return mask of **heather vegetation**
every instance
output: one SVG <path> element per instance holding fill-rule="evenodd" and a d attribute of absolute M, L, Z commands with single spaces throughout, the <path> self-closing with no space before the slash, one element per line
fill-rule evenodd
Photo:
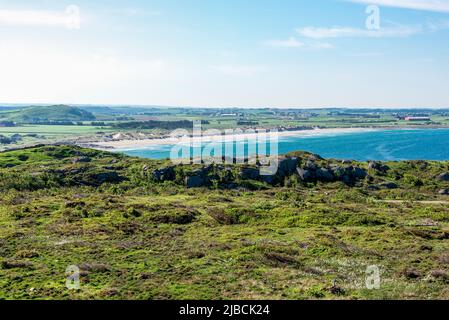
<path fill-rule="evenodd" d="M 155 161 L 64 145 L 37 147 L 0 153 L 0 298 L 41 299 L 376 299 L 449 299 L 449 162 L 414 161 L 361 163 L 353 161 L 329 160 L 306 152 L 296 152 L 281 158 L 278 174 L 271 178 L 259 175 L 256 165 L 173 165 L 168 161 Z M 367 266 L 377 265 L 381 272 L 380 289 L 368 290 L 365 285 Z M 66 268 L 72 265 L 79 266 L 81 286 L 77 291 L 66 289 Z"/>

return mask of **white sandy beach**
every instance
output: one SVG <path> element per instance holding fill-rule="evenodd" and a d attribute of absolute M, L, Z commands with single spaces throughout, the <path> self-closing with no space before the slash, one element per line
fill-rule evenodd
<path fill-rule="evenodd" d="M 155 139 L 129 140 L 122 140 L 103 142 L 95 142 L 95 146 L 99 149 L 109 149 L 124 150 L 148 148 L 153 146 L 172 145 L 183 143 L 217 142 L 226 142 L 248 140 L 253 140 L 258 137 L 258 133 L 242 133 L 244 134 L 221 135 L 212 135 L 189 137 L 190 136 Z M 343 134 L 373 131 L 377 129 L 365 128 L 337 128 L 333 129 L 319 129 L 295 131 L 285 131 L 274 133 L 267 133 L 266 138 L 268 141 L 270 135 L 276 135 L 279 139 L 283 137 L 302 137 L 326 135 Z"/>

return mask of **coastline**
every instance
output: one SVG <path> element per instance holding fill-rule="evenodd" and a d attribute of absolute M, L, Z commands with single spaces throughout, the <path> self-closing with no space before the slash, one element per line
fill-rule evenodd
<path fill-rule="evenodd" d="M 92 147 L 99 150 L 129 150 L 149 148 L 155 146 L 164 146 L 175 145 L 181 143 L 219 142 L 226 142 L 246 140 L 251 140 L 257 138 L 257 133 L 242 133 L 244 134 L 222 135 L 213 135 L 198 137 L 192 137 L 184 136 L 184 137 L 152 139 L 132 140 L 103 141 L 91 143 Z M 319 129 L 309 130 L 287 131 L 277 132 L 278 138 L 291 137 L 305 137 L 326 135 L 343 134 L 377 131 L 380 129 L 378 128 L 333 128 L 331 129 Z M 269 136 L 276 133 L 267 133 L 267 140 Z"/>

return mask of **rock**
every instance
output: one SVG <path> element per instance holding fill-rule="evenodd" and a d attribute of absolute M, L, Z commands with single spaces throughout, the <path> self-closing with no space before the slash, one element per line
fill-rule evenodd
<path fill-rule="evenodd" d="M 284 158 L 279 161 L 279 165 L 278 172 L 281 176 L 286 176 L 290 175 L 294 173 L 296 168 L 298 164 L 298 158 Z"/>
<path fill-rule="evenodd" d="M 103 273 L 111 271 L 111 267 L 108 265 L 100 263 L 84 263 L 79 266 L 79 269 L 84 271 L 96 273 Z"/>
<path fill-rule="evenodd" d="M 443 181 L 447 181 L 445 182 L 449 181 L 449 173 L 443 173 L 437 176 L 437 178 L 438 180 Z"/>
<path fill-rule="evenodd" d="M 168 168 L 164 168 L 153 171 L 153 178 L 157 181 L 161 182 L 168 181 L 174 181 L 176 177 L 175 172 L 173 167 L 166 167 Z"/>
<path fill-rule="evenodd" d="M 275 184 L 276 180 L 276 176 L 272 175 L 261 175 L 260 177 L 261 181 L 262 181 L 268 184 L 273 185 Z"/>
<path fill-rule="evenodd" d="M 198 175 L 193 175 L 195 176 L 187 176 L 185 179 L 185 183 L 186 187 L 191 188 L 197 188 L 204 187 L 206 183 L 206 181 L 203 177 Z"/>
<path fill-rule="evenodd" d="M 421 275 L 417 270 L 408 268 L 404 270 L 403 269 L 402 274 L 408 279 L 416 279 L 421 277 Z"/>
<path fill-rule="evenodd" d="M 72 160 L 72 164 L 82 163 L 86 163 L 91 162 L 91 158 L 87 157 L 76 157 L 78 158 L 73 158 Z"/>
<path fill-rule="evenodd" d="M 449 279 L 449 273 L 448 273 L 444 270 L 439 269 L 431 271 L 430 276 L 434 278 L 435 279 L 440 279 L 444 281 L 448 281 Z"/>
<path fill-rule="evenodd" d="M 352 160 L 342 160 L 342 164 L 351 164 L 352 162 Z"/>
<path fill-rule="evenodd" d="M 100 185 L 104 183 L 116 183 L 121 182 L 125 179 L 116 172 L 101 172 L 103 173 L 94 174 L 90 176 L 91 179 L 95 181 L 94 185 Z"/>
<path fill-rule="evenodd" d="M 449 189 L 441 189 L 439 192 L 440 195 L 449 195 Z"/>
<path fill-rule="evenodd" d="M 364 169 L 356 167 L 354 167 L 352 173 L 353 177 L 357 179 L 365 179 L 367 175 L 367 173 Z"/>
<path fill-rule="evenodd" d="M 316 174 L 316 179 L 323 182 L 331 182 L 335 180 L 335 176 L 334 175 L 329 169 L 324 168 L 320 168 L 316 171 L 315 176 Z"/>
<path fill-rule="evenodd" d="M 297 168 L 297 172 L 301 180 L 305 182 L 315 182 L 316 180 L 316 176 L 314 171 L 310 170 L 303 169 L 301 168 Z"/>
<path fill-rule="evenodd" d="M 379 187 L 385 189 L 397 189 L 398 187 L 399 186 L 395 183 L 391 182 L 386 182 L 381 184 L 380 183 Z"/>
<path fill-rule="evenodd" d="M 342 181 L 345 183 L 350 183 L 354 181 L 354 180 L 358 180 L 366 178 L 368 174 L 367 173 L 365 169 L 360 168 L 351 166 L 347 167 L 337 166 L 339 165 L 335 165 L 331 166 L 331 168 L 335 177 L 335 180 Z"/>
<path fill-rule="evenodd" d="M 244 180 L 257 180 L 260 176 L 260 171 L 259 169 L 251 168 L 242 168 L 239 174 L 239 177 Z"/>
<path fill-rule="evenodd" d="M 337 165 L 331 165 L 330 168 L 332 171 L 334 175 L 337 180 L 341 180 L 342 178 L 346 173 L 347 168 Z"/>
<path fill-rule="evenodd" d="M 305 164 L 304 169 L 309 170 L 316 170 L 318 167 L 314 161 L 309 160 L 306 162 L 306 166 Z"/>
<path fill-rule="evenodd" d="M 381 163 L 374 161 L 370 161 L 368 167 L 369 170 L 373 170 L 384 173 L 388 171 L 389 169 L 389 167 Z"/>

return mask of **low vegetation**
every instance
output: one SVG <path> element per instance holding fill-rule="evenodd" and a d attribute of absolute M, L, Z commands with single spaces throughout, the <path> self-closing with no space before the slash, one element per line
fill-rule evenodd
<path fill-rule="evenodd" d="M 0 120 L 5 119 L 7 123 L 9 122 L 24 124 L 41 124 L 45 125 L 58 124 L 65 124 L 73 122 L 95 120 L 95 116 L 91 113 L 82 109 L 75 107 L 63 105 L 55 105 L 53 106 L 44 106 L 30 107 L 17 110 L 13 110 L 8 112 L 0 113 Z"/>
<path fill-rule="evenodd" d="M 271 179 L 260 176 L 256 167 L 247 165 L 172 165 L 166 161 L 154 161 L 69 146 L 39 146 L 0 154 L 0 298 L 7 299 L 327 299 L 449 299 L 449 162 L 414 161 L 383 163 L 363 163 L 323 159 L 319 156 L 303 152 L 292 153 L 281 160 L 281 170 Z M 380 269 L 381 288 L 370 290 L 365 285 L 367 267 L 374 265 Z M 66 270 L 70 265 L 80 268 L 80 289 L 66 289 Z"/>

